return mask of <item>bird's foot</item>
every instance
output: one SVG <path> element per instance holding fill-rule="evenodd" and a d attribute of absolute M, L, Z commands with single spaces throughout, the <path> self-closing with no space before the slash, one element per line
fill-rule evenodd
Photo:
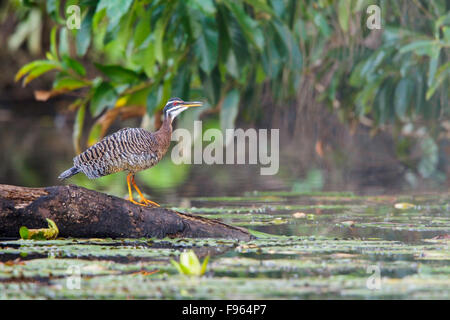
<path fill-rule="evenodd" d="M 134 204 L 142 206 L 147 206 L 147 204 L 135 201 L 134 199 L 127 199 Z"/>
<path fill-rule="evenodd" d="M 142 200 L 141 198 L 140 204 L 143 205 L 150 205 L 155 207 L 159 207 L 161 206 L 157 203 L 147 199 L 143 198 Z"/>

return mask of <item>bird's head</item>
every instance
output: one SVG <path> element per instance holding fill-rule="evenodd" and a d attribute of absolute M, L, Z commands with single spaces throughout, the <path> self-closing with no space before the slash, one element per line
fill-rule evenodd
<path fill-rule="evenodd" d="M 167 103 L 163 109 L 164 117 L 170 119 L 172 122 L 175 118 L 175 117 L 185 110 L 191 107 L 197 107 L 202 106 L 202 102 L 196 101 L 186 102 L 179 98 L 171 98 Z"/>

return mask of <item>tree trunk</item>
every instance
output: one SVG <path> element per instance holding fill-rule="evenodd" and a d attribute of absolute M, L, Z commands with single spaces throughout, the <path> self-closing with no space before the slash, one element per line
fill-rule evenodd
<path fill-rule="evenodd" d="M 231 226 L 217 220 L 209 219 L 190 214 L 177 212 L 168 209 L 139 206 L 123 199 L 73 185 L 38 188 L 30 188 L 0 184 L 0 237 L 19 237 L 19 230 L 22 225 L 31 228 L 47 228 L 46 218 L 53 220 L 59 228 L 59 237 L 98 238 L 110 237 L 115 238 L 165 237 L 214 238 L 223 238 L 247 241 L 253 238 L 245 229 Z"/>

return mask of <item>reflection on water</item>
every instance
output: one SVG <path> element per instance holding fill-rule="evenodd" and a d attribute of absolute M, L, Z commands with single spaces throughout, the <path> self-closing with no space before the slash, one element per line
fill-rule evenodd
<path fill-rule="evenodd" d="M 193 198 L 187 207 L 178 209 L 185 211 L 191 211 L 209 218 L 215 218 L 220 219 L 229 224 L 241 226 L 270 234 L 298 236 L 320 236 L 343 239 L 360 239 L 364 240 L 377 239 L 415 243 L 427 239 L 450 233 L 450 198 L 448 194 L 434 194 L 414 196 L 358 196 L 347 193 L 285 193 L 279 197 L 276 192 L 255 192 L 246 197 L 217 197 Z M 415 205 L 409 209 L 403 210 L 395 209 L 395 203 L 407 201 Z"/>

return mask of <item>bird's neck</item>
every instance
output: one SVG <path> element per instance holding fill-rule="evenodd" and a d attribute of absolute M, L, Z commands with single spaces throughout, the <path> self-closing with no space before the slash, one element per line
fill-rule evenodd
<path fill-rule="evenodd" d="M 158 138 L 162 147 L 162 149 L 166 149 L 169 147 L 171 139 L 172 129 L 172 122 L 170 118 L 169 117 L 165 117 L 160 128 L 155 132 L 155 134 Z"/>
<path fill-rule="evenodd" d="M 164 117 L 164 119 L 161 126 L 158 131 L 159 133 L 160 131 L 162 135 L 163 134 L 168 135 L 170 137 L 172 133 L 172 119 L 171 121 L 170 117 Z"/>

